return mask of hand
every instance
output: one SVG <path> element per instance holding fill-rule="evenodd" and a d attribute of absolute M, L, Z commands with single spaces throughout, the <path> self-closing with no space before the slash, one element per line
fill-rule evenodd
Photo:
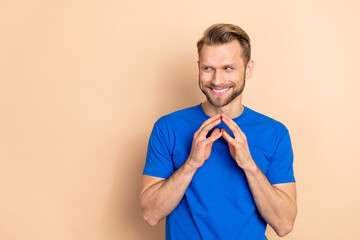
<path fill-rule="evenodd" d="M 211 153 L 211 149 L 214 142 L 222 136 L 222 132 L 218 128 L 214 130 L 208 138 L 206 138 L 209 131 L 217 125 L 221 123 L 220 114 L 218 114 L 205 121 L 195 133 L 193 139 L 191 151 L 187 162 L 197 169 L 197 168 L 201 167 L 204 163 L 209 157 Z"/>
<path fill-rule="evenodd" d="M 243 169 L 247 169 L 251 167 L 254 162 L 251 156 L 247 141 L 246 135 L 242 132 L 238 125 L 230 118 L 224 114 L 221 114 L 221 118 L 226 125 L 230 128 L 233 133 L 235 138 L 232 138 L 231 136 L 225 129 L 221 129 L 222 134 L 223 132 L 223 137 L 228 143 L 231 156 L 235 159 L 239 167 Z"/>

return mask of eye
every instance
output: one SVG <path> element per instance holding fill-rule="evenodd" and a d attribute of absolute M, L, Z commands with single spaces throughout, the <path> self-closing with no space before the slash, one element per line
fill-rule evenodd
<path fill-rule="evenodd" d="M 207 71 L 212 70 L 212 68 L 210 67 L 204 67 L 204 70 Z"/>
<path fill-rule="evenodd" d="M 225 70 L 232 70 L 232 68 L 230 67 L 225 67 Z"/>

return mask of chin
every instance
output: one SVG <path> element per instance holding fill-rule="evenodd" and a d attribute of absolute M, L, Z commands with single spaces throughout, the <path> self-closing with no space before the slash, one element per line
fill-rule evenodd
<path fill-rule="evenodd" d="M 216 107 L 223 107 L 227 105 L 232 102 L 233 99 L 229 98 L 229 97 L 225 99 L 216 100 L 208 96 L 207 95 L 207 99 L 210 104 Z"/>
<path fill-rule="evenodd" d="M 212 105 L 216 107 L 223 107 L 229 104 L 229 102 L 221 103 L 223 102 L 218 103 L 220 102 L 209 101 L 211 105 Z"/>

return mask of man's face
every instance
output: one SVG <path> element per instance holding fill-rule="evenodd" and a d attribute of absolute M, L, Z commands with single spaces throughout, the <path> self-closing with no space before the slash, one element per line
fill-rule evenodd
<path fill-rule="evenodd" d="M 216 107 L 221 107 L 225 106 L 231 102 L 241 94 L 245 85 L 245 79 L 246 73 L 244 63 L 242 56 L 242 50 L 239 41 L 235 40 L 228 43 L 220 45 L 212 45 L 212 46 L 205 44 L 203 45 L 199 55 L 199 60 L 198 64 L 199 68 L 199 87 L 206 96 L 209 102 Z"/>

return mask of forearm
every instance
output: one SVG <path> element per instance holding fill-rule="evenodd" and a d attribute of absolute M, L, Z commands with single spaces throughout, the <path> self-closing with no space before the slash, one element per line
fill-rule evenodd
<path fill-rule="evenodd" d="M 276 232 L 280 236 L 284 236 L 292 230 L 294 223 L 296 217 L 297 211 L 296 199 L 293 199 L 289 194 L 274 186 L 270 184 L 266 177 L 258 166 L 254 163 L 250 169 L 244 170 L 248 181 L 249 186 L 251 191 L 256 205 L 261 215 L 264 219 Z"/>
<path fill-rule="evenodd" d="M 181 200 L 193 177 L 197 169 L 187 162 L 186 162 L 176 171 L 167 179 L 156 183 L 147 188 L 145 191 L 140 194 L 140 203 L 143 216 L 145 220 L 149 225 L 154 226 L 163 218 L 170 214 L 174 210 Z"/>

